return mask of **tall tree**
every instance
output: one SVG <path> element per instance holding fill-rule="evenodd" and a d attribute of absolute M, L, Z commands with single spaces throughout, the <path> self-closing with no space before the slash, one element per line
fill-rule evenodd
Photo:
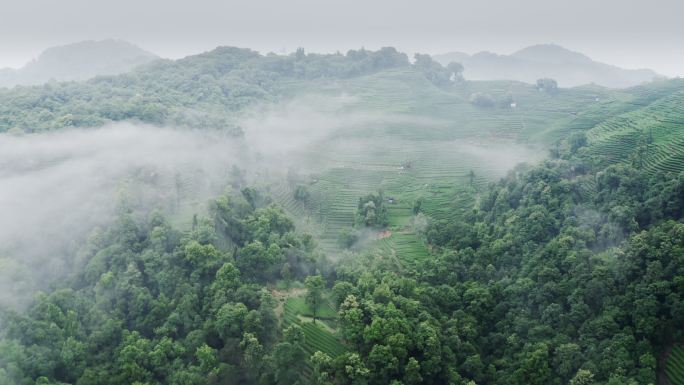
<path fill-rule="evenodd" d="M 305 286 L 307 290 L 306 298 L 306 302 L 310 307 L 313 314 L 313 322 L 316 323 L 317 314 L 317 310 L 322 300 L 322 294 L 325 287 L 325 282 L 322 276 L 318 275 L 310 276 L 305 279 Z"/>

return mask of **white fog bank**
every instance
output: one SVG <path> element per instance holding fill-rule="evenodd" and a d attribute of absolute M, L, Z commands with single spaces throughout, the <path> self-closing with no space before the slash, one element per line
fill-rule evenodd
<path fill-rule="evenodd" d="M 234 162 L 234 139 L 226 138 L 217 133 L 204 133 L 166 129 L 122 123 L 98 129 L 64 130 L 59 132 L 22 136 L 0 135 L 0 305 L 14 305 L 32 293 L 26 288 L 47 284 L 50 277 L 55 277 L 67 270 L 79 245 L 95 227 L 107 225 L 113 217 L 117 206 L 125 196 L 130 204 L 148 211 L 158 208 L 167 213 L 177 211 L 179 202 L 203 204 L 210 197 L 220 194 L 225 187 L 226 176 Z"/>

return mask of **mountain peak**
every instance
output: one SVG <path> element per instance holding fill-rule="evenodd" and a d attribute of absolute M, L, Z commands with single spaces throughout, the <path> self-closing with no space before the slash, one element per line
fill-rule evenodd
<path fill-rule="evenodd" d="M 119 39 L 105 39 L 103 40 L 87 40 L 64 45 L 51 47 L 44 50 L 34 62 L 39 62 L 45 60 L 49 60 L 55 57 L 62 58 L 66 55 L 86 56 L 86 57 L 103 54 L 110 56 L 116 55 L 137 56 L 143 57 L 158 58 L 157 56 L 129 42 Z"/>
<path fill-rule="evenodd" d="M 592 62 L 592 59 L 581 53 L 573 51 L 559 45 L 551 43 L 552 44 L 540 44 L 527 47 L 517 51 L 509 56 L 521 59 L 539 61 L 557 63 L 565 63 L 570 62 L 587 63 Z"/>
<path fill-rule="evenodd" d="M 561 87 L 570 87 L 593 83 L 607 87 L 616 88 L 625 88 L 649 82 L 660 76 L 652 70 L 630 70 L 594 61 L 589 57 L 556 44 L 537 44 L 519 50 L 509 55 L 502 55 L 489 52 L 481 52 L 471 56 L 454 54 L 434 55 L 435 60 L 443 64 L 456 59 L 464 66 L 464 78 L 472 80 L 516 80 L 534 84 L 537 79 L 547 77 L 555 79 Z"/>
<path fill-rule="evenodd" d="M 0 86 L 11 87 L 17 85 L 32 85 L 44 83 L 53 80 L 60 81 L 83 80 L 100 75 L 113 75 L 129 71 L 135 67 L 158 59 L 159 57 L 124 40 L 111 39 L 97 41 L 89 40 L 49 48 L 42 52 L 38 57 L 18 70 L 5 69 L 0 72 Z"/>

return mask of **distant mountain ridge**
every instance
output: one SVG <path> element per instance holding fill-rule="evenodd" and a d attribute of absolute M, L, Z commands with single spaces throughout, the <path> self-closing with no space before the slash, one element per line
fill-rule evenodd
<path fill-rule="evenodd" d="M 19 69 L 0 68 L 0 87 L 12 87 L 18 85 L 33 85 L 45 83 L 52 80 L 59 81 L 84 80 L 100 75 L 113 75 L 126 72 L 137 66 L 159 59 L 157 55 L 151 53 L 123 40 L 108 39 L 99 41 L 84 41 L 62 46 L 53 47 L 46 50 L 36 59 Z"/>
<path fill-rule="evenodd" d="M 524 48 L 510 55 L 500 55 L 489 52 L 482 52 L 471 55 L 460 52 L 454 52 L 432 56 L 435 60 L 445 65 L 453 61 L 460 62 L 464 67 L 464 78 L 471 80 L 515 80 L 534 84 L 538 78 L 549 77 L 555 79 L 561 87 L 577 86 L 592 83 L 612 88 L 625 88 L 649 82 L 657 78 L 664 77 L 649 69 L 642 69 L 632 70 L 597 62 L 582 53 L 572 51 L 554 44 L 541 44 Z"/>

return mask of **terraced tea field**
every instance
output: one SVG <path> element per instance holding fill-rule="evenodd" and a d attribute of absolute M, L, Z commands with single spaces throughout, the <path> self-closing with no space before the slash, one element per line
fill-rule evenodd
<path fill-rule="evenodd" d="M 684 346 L 678 346 L 673 348 L 667 360 L 667 364 L 665 370 L 668 377 L 670 381 L 671 385 L 684 385 Z"/>
<path fill-rule="evenodd" d="M 332 168 L 324 171 L 312 178 L 308 187 L 311 193 L 305 203 L 295 201 L 293 189 L 283 184 L 271 187 L 271 191 L 277 201 L 310 232 L 317 235 L 320 243 L 326 252 L 335 252 L 340 231 L 353 226 L 359 197 L 382 190 L 388 201 L 386 205 L 389 212 L 390 226 L 395 229 L 405 229 L 413 215 L 414 203 L 420 199 L 425 203 L 420 210 L 435 219 L 446 219 L 471 206 L 477 188 L 487 182 L 502 176 L 513 165 L 524 161 L 533 162 L 539 158 L 536 152 L 523 146 L 508 146 L 509 153 L 505 153 L 503 144 L 482 145 L 474 141 L 459 141 L 409 140 L 389 136 L 373 138 L 377 144 L 373 151 L 367 151 L 360 146 L 357 153 L 350 147 L 336 159 L 325 160 L 321 164 L 334 164 Z M 471 185 L 469 175 L 471 170 L 476 174 Z M 307 225 L 318 220 L 319 228 Z M 327 157 L 334 158 L 339 154 L 330 152 Z"/>
<path fill-rule="evenodd" d="M 302 156 L 302 162 L 315 165 L 315 171 L 305 183 L 310 193 L 305 201 L 294 200 L 294 186 L 284 183 L 271 185 L 272 196 L 296 219 L 299 228 L 315 235 L 323 251 L 331 255 L 339 252 L 338 237 L 341 232 L 352 227 L 359 197 L 382 190 L 387 201 L 391 237 L 379 240 L 371 249 L 394 254 L 403 265 L 427 257 L 427 250 L 410 228 L 416 202 L 421 201 L 420 210 L 432 220 L 449 220 L 472 207 L 479 191 L 485 184 L 502 176 L 520 162 L 534 163 L 546 156 L 546 149 L 554 142 L 577 130 L 587 131 L 593 155 L 603 163 L 628 158 L 646 134 L 652 135 L 652 142 L 643 156 L 644 168 L 677 171 L 684 168 L 684 81 L 659 82 L 626 90 L 611 90 L 593 85 L 559 90 L 557 94 L 549 95 L 528 84 L 507 81 L 463 82 L 445 88 L 435 87 L 419 73 L 410 69 L 393 69 L 368 76 L 332 82 L 322 81 L 304 86 L 292 84 L 292 95 L 312 93 L 320 95 L 320 104 L 327 97 L 345 96 L 341 111 L 366 112 Z M 469 102 L 470 95 L 476 92 L 488 93 L 496 100 L 513 100 L 516 107 L 500 104 L 493 108 L 477 108 Z M 580 184 L 580 194 L 589 195 L 593 190 L 592 180 Z"/>
<path fill-rule="evenodd" d="M 670 171 L 676 173 L 684 171 L 684 92 L 678 92 L 650 105 L 608 120 L 588 132 L 591 153 L 600 163 L 607 164 L 630 159 L 648 170 Z"/>
<path fill-rule="evenodd" d="M 303 293 L 284 299 L 282 317 L 283 328 L 295 323 L 301 327 L 305 337 L 304 349 L 308 357 L 317 351 L 321 351 L 333 357 L 337 357 L 346 351 L 346 348 L 334 334 L 330 324 L 334 325 L 337 317 L 336 312 L 330 302 L 326 299 L 322 305 L 318 308 L 317 320 L 315 325 L 310 318 L 313 315 L 309 306 L 305 304 Z M 311 362 L 307 360 L 304 376 L 309 377 L 312 371 Z"/>
<path fill-rule="evenodd" d="M 417 234 L 407 232 L 393 232 L 390 236 L 378 240 L 374 246 L 374 251 L 395 259 L 401 266 L 408 267 L 419 264 L 427 258 L 429 258 L 429 252 L 424 243 Z"/>

